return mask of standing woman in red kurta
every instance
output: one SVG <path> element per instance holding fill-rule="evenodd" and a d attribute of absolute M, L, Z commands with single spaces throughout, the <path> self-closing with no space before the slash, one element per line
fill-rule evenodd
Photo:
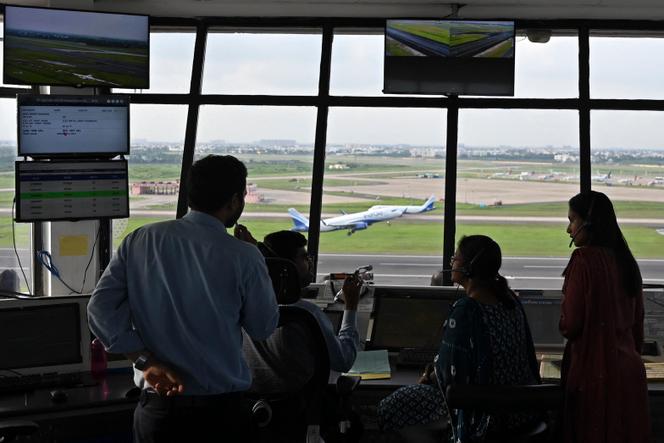
<path fill-rule="evenodd" d="M 640 351 L 643 340 L 643 319 L 642 278 L 637 264 L 618 226 L 612 203 L 605 194 L 592 191 L 578 194 L 569 201 L 569 224 L 567 230 L 576 248 L 564 273 L 562 311 L 559 326 L 561 332 L 568 340 L 563 361 L 562 380 L 565 392 L 565 401 L 563 425 L 564 442 L 603 443 L 638 443 L 650 441 L 651 430 L 645 369 L 640 357 Z"/>

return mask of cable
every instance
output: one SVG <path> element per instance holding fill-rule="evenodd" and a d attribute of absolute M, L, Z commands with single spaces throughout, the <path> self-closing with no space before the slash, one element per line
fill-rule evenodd
<path fill-rule="evenodd" d="M 11 216 L 12 222 L 12 233 L 13 247 L 20 269 L 23 276 L 25 280 L 29 295 L 32 295 L 28 280 L 24 271 L 17 249 L 16 245 L 15 226 L 15 211 L 16 197 L 14 196 L 12 203 L 12 212 Z"/>
<path fill-rule="evenodd" d="M 44 250 L 39 250 L 36 255 L 39 262 L 54 276 L 66 287 L 71 291 L 70 293 L 82 294 L 80 292 L 74 289 L 64 281 L 61 277 L 58 269 L 52 261 L 52 257 L 49 252 Z"/>
<path fill-rule="evenodd" d="M 88 262 L 85 268 L 84 273 L 82 285 L 80 292 L 81 293 L 83 293 L 87 276 L 87 272 L 93 259 L 96 245 L 100 236 L 101 229 L 101 225 L 102 221 L 100 220 L 99 219 L 99 224 L 97 232 L 94 243 L 93 244 L 91 254 Z"/>

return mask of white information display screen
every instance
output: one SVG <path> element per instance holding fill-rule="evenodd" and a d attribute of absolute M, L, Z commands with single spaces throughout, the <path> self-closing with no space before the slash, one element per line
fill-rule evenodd
<path fill-rule="evenodd" d="M 16 162 L 16 183 L 17 205 L 16 221 L 20 222 L 114 218 L 129 218 L 128 177 L 127 160 L 100 160 L 98 161 L 70 161 Z"/>
<path fill-rule="evenodd" d="M 19 96 L 18 107 L 18 155 L 50 157 L 65 156 L 110 156 L 129 153 L 129 101 L 123 97 L 101 96 Z"/>

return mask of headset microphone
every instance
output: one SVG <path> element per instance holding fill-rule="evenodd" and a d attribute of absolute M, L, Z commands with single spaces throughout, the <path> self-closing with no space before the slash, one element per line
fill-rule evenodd
<path fill-rule="evenodd" d="M 574 242 L 574 240 L 580 232 L 584 229 L 589 226 L 589 223 L 586 222 L 582 224 L 577 231 L 573 234 L 568 247 L 570 247 L 571 248 Z"/>

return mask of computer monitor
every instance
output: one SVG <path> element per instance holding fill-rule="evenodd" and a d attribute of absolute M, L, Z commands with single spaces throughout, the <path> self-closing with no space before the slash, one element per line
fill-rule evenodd
<path fill-rule="evenodd" d="M 87 317 L 86 308 L 88 297 L 84 296 L 68 297 L 53 297 L 30 300 L 0 300 L 0 371 L 15 371 L 22 375 L 29 374 L 63 373 L 87 371 L 90 366 L 90 338 L 87 326 Z"/>
<path fill-rule="evenodd" d="M 18 156 L 24 156 L 54 158 L 59 157 L 113 157 L 117 155 L 128 155 L 130 147 L 129 122 L 129 101 L 127 97 L 113 96 L 44 95 L 19 94 L 17 98 Z"/>
<path fill-rule="evenodd" d="M 95 160 L 93 161 L 20 161 L 15 163 L 16 195 L 16 221 L 22 222 L 94 219 L 107 218 L 129 218 L 128 173 L 127 160 Z"/>
<path fill-rule="evenodd" d="M 515 25 L 513 21 L 441 20 L 399 20 L 387 20 L 385 32 L 384 93 L 477 95 L 499 95 L 510 96 L 514 95 L 514 69 Z"/>
<path fill-rule="evenodd" d="M 8 84 L 72 86 L 77 87 L 100 86 L 122 88 L 144 89 L 149 87 L 149 16 L 125 14 L 16 6 L 6 5 L 4 13 L 4 34 L 3 83 Z"/>
<path fill-rule="evenodd" d="M 539 349 L 556 350 L 563 350 L 565 345 L 565 339 L 560 333 L 558 326 L 560 317 L 560 307 L 561 299 L 557 298 L 533 296 L 519 296 L 527 317 L 535 347 Z"/>
<path fill-rule="evenodd" d="M 458 297 L 456 291 L 445 293 L 427 288 L 394 288 L 376 287 L 374 291 L 374 308 L 369 347 L 373 349 L 386 349 L 390 351 L 398 351 L 403 348 L 438 349 L 443 336 L 443 325 L 449 314 L 451 307 Z"/>

